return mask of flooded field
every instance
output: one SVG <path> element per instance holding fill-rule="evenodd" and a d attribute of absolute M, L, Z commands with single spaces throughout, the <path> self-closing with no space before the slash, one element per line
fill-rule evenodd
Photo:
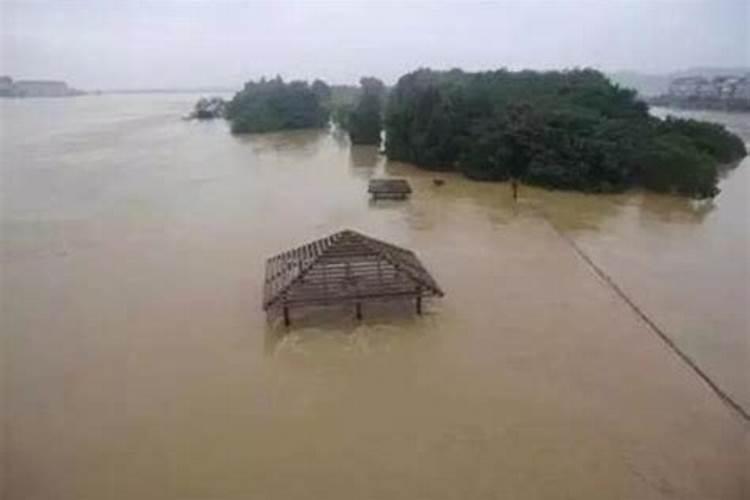
<path fill-rule="evenodd" d="M 508 186 L 474 182 L 441 173 L 446 185 L 434 186 L 435 174 L 387 161 L 372 148 L 351 148 L 344 137 L 319 130 L 233 138 L 224 123 L 181 122 L 197 95 L 109 96 L 0 102 L 1 289 L 3 461 L 0 478 L 7 500 L 88 499 L 492 499 L 743 499 L 750 493 L 750 439 L 748 424 L 714 394 L 586 263 L 559 232 L 570 238 L 731 397 L 750 411 L 750 160 L 728 173 L 713 204 L 641 193 L 599 197 L 521 187 L 519 203 L 513 203 Z M 428 304 L 424 317 L 413 315 L 413 306 L 366 306 L 362 323 L 348 309 L 292 310 L 293 329 L 268 321 L 260 306 L 266 257 L 347 227 L 415 250 L 447 295 Z M 415 192 L 408 202 L 370 202 L 365 192 L 368 179 L 382 175 L 408 177 Z M 750 141 L 750 117 L 719 115 L 733 127 Z"/>

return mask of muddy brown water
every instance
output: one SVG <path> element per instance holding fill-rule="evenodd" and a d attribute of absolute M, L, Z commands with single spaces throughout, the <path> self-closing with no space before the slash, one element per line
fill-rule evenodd
<path fill-rule="evenodd" d="M 179 121 L 197 95 L 92 97 L 1 102 L 2 290 L 2 483 L 7 500 L 60 499 L 542 499 L 742 499 L 750 495 L 748 426 L 675 356 L 549 224 L 567 234 L 734 399 L 750 409 L 748 326 L 750 161 L 722 180 L 722 194 L 711 204 L 641 193 L 599 197 L 521 187 L 519 203 L 512 202 L 508 185 L 475 183 L 449 174 L 438 188 L 432 181 L 436 174 L 385 161 L 373 148 L 350 148 L 344 137 L 317 130 L 233 138 L 223 124 Z M 447 293 L 417 318 L 411 305 L 365 306 L 362 323 L 348 309 L 292 310 L 292 331 L 267 320 L 259 305 L 265 257 L 343 228 L 352 228 L 415 250 Z M 409 202 L 369 202 L 365 192 L 369 177 L 384 175 L 408 177 L 415 191 Z M 750 125 L 747 115 L 713 115 L 746 135 Z"/>

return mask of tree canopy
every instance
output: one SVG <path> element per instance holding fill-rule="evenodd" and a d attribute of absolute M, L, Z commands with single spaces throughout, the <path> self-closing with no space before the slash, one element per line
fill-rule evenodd
<path fill-rule="evenodd" d="M 386 115 L 386 151 L 390 159 L 411 162 L 427 168 L 457 170 L 472 178 L 484 180 L 505 180 L 512 177 L 534 184 L 557 188 L 603 192 L 618 191 L 636 185 L 663 192 L 674 192 L 699 198 L 711 197 L 717 193 L 718 164 L 739 159 L 746 154 L 744 142 L 719 125 L 672 118 L 661 120 L 650 115 L 646 104 L 637 99 L 634 91 L 618 87 L 596 70 L 582 70 L 539 72 L 530 71 L 512 72 L 506 70 L 472 73 L 455 70 L 445 72 L 423 69 L 402 76 L 390 95 Z"/>
<path fill-rule="evenodd" d="M 350 138 L 353 144 L 367 144 L 380 145 L 383 115 L 383 101 L 385 97 L 385 85 L 378 78 L 366 77 L 360 80 L 362 91 L 355 108 L 349 110 L 349 116 L 342 121 L 349 131 Z"/>
<path fill-rule="evenodd" d="M 232 133 L 251 133 L 290 129 L 315 128 L 324 126 L 328 119 L 328 112 L 322 101 L 330 94 L 330 88 L 323 82 L 317 79 L 311 87 L 306 81 L 293 81 L 286 84 L 280 77 L 270 80 L 262 79 L 258 82 L 250 81 L 246 83 L 242 91 L 238 92 L 227 105 L 226 116 L 230 122 Z"/>

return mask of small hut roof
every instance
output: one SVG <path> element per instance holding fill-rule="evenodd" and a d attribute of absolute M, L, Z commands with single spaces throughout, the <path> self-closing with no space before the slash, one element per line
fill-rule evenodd
<path fill-rule="evenodd" d="M 404 179 L 370 179 L 368 187 L 368 192 L 377 194 L 379 193 L 402 194 L 410 194 L 412 191 L 408 182 Z"/>
<path fill-rule="evenodd" d="M 263 302 L 264 310 L 276 304 L 323 304 L 365 299 L 379 299 L 424 296 L 442 296 L 443 292 L 413 252 L 350 230 L 345 230 L 274 256 L 267 260 Z"/>

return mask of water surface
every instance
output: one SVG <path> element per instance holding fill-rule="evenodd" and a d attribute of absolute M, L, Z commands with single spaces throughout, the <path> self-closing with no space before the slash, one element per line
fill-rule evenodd
<path fill-rule="evenodd" d="M 507 186 L 473 182 L 446 174 L 444 187 L 433 186 L 434 174 L 387 161 L 372 148 L 351 148 L 344 137 L 319 130 L 233 138 L 221 122 L 184 122 L 179 119 L 198 96 L 88 96 L 74 99 L 2 101 L 1 237 L 3 374 L 3 476 L 7 499 L 289 499 L 622 498 L 741 499 L 750 491 L 747 426 L 712 393 L 585 264 L 550 224 L 566 233 L 626 291 L 636 303 L 738 401 L 750 406 L 748 375 L 748 161 L 726 177 L 713 204 L 641 193 L 594 197 L 522 187 L 520 202 L 513 203 Z M 366 306 L 362 323 L 348 309 L 293 310 L 291 332 L 267 318 L 260 307 L 265 259 L 276 252 L 347 227 L 415 250 L 447 293 L 417 318 L 411 306 Z M 408 203 L 367 201 L 366 181 L 377 174 L 408 177 L 415 192 Z M 746 117 L 733 115 L 733 126 L 748 131 Z"/>

